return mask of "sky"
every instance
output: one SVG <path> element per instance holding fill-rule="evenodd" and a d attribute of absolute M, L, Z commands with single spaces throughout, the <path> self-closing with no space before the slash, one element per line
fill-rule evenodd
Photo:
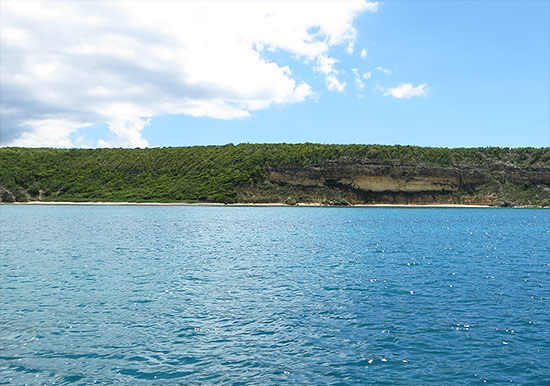
<path fill-rule="evenodd" d="M 445 147 L 550 147 L 550 1 L 266 1 L 62 1 L 0 0 L 0 146 L 77 148 L 181 146 L 250 143 L 313 143 L 409 145 Z"/>

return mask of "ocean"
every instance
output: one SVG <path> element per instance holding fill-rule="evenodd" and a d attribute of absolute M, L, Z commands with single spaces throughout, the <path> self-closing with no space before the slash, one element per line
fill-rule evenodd
<path fill-rule="evenodd" d="M 116 206 L 112 205 L 0 205 L 0 384 L 29 385 L 95 384 L 138 385 L 371 385 L 550 384 L 550 209 L 436 208 Z"/>

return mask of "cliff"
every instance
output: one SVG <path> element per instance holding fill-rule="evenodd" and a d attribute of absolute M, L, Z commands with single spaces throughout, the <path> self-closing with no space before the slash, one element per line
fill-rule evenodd
<path fill-rule="evenodd" d="M 391 204 L 434 203 L 479 204 L 506 206 L 526 205 L 550 206 L 550 148 L 483 148 L 457 149 L 370 145 L 324 145 L 308 144 L 251 144 L 141 149 L 46 149 L 0 148 L 0 201 L 6 202 L 36 200 L 55 201 L 216 202 L 228 203 L 241 202 L 261 203 L 270 202 L 306 202 L 339 205 L 369 203 Z"/>
<path fill-rule="evenodd" d="M 277 185 L 281 198 L 288 190 L 290 199 L 300 190 L 304 196 L 305 201 L 327 201 L 327 196 L 331 196 L 334 203 L 348 203 L 352 204 L 375 203 L 405 204 L 412 203 L 422 204 L 443 203 L 500 205 L 508 206 L 517 205 L 521 200 L 521 192 L 530 188 L 535 190 L 533 199 L 542 198 L 547 205 L 550 198 L 550 167 L 520 167 L 500 162 L 490 162 L 484 165 L 455 165 L 447 167 L 421 166 L 422 165 L 359 161 L 355 162 L 331 162 L 303 167 L 293 167 L 270 169 L 264 184 Z M 516 190 L 514 195 L 510 190 Z"/>

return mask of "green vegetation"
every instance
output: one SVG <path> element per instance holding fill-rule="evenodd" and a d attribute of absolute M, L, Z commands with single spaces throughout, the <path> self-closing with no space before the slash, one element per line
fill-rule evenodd
<path fill-rule="evenodd" d="M 13 197 L 18 201 L 34 200 L 51 201 L 216 202 L 230 203 L 246 199 L 248 190 L 257 191 L 256 198 L 250 201 L 285 201 L 292 203 L 308 197 L 293 189 L 281 189 L 272 185 L 263 187 L 269 170 L 274 168 L 301 167 L 329 162 L 375 162 L 393 164 L 409 164 L 438 167 L 448 167 L 466 165 L 484 165 L 495 163 L 520 167 L 550 167 L 550 148 L 488 148 L 454 149 L 407 146 L 357 145 L 324 145 L 307 143 L 303 144 L 250 144 L 172 148 L 128 149 L 58 149 L 0 148 L 0 195 Z M 546 197 L 540 196 L 540 190 L 529 186 L 506 186 L 499 184 L 485 189 L 492 192 L 503 190 L 503 194 L 497 194 L 496 201 L 507 195 L 519 203 L 545 203 Z M 320 189 L 319 194 L 334 195 L 334 190 L 325 192 Z M 337 195 L 336 201 L 346 199 Z"/>

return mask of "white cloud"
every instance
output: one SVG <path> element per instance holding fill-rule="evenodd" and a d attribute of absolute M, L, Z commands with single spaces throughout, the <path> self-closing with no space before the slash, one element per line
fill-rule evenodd
<path fill-rule="evenodd" d="M 344 91 L 347 84 L 345 81 L 341 81 L 338 79 L 333 75 L 329 75 L 326 77 L 327 87 L 330 91 L 335 91 L 342 92 Z"/>
<path fill-rule="evenodd" d="M 336 59 L 332 58 L 323 55 L 318 58 L 317 63 L 316 69 L 321 72 L 325 74 L 328 74 L 336 72 L 337 74 L 337 70 L 334 69 L 334 64 L 338 62 Z"/>
<path fill-rule="evenodd" d="M 317 96 L 311 86 L 294 75 L 291 69 L 263 56 L 264 52 L 283 51 L 313 67 L 324 76 L 328 90 L 343 91 L 347 83 L 338 79 L 337 60 L 331 56 L 331 47 L 344 45 L 353 52 L 356 33 L 352 23 L 360 12 L 377 10 L 377 4 L 359 0 L 346 2 L 330 1 L 319 3 L 306 1 L 288 2 L 266 1 L 259 2 L 189 1 L 90 2 L 2 1 L 0 20 L 0 84 L 2 88 L 0 145 L 45 146 L 75 146 L 70 139 L 80 128 L 106 122 L 114 138 L 101 140 L 99 146 L 149 146 L 141 132 L 152 117 L 164 114 L 183 114 L 224 119 L 246 118 L 255 111 L 273 106 L 300 102 Z"/>
<path fill-rule="evenodd" d="M 366 59 L 366 58 L 368 55 L 367 50 L 364 48 L 363 48 L 360 53 L 360 55 L 362 59 Z"/>
<path fill-rule="evenodd" d="M 72 147 L 72 143 L 68 137 L 80 128 L 91 126 L 91 123 L 73 121 L 68 119 L 36 119 L 34 120 L 22 121 L 19 125 L 22 129 L 22 134 L 17 140 L 14 146 L 27 147 Z"/>
<path fill-rule="evenodd" d="M 410 99 L 411 97 L 424 96 L 426 95 L 426 89 L 427 83 L 421 84 L 415 87 L 410 83 L 402 83 L 398 86 L 393 88 L 381 88 L 384 96 L 392 96 L 399 99 Z"/>
<path fill-rule="evenodd" d="M 346 49 L 346 52 L 350 55 L 352 55 L 354 52 L 355 41 L 354 43 L 353 41 L 349 43 Z"/>
<path fill-rule="evenodd" d="M 362 76 L 363 79 L 368 80 L 372 77 L 372 71 L 371 71 L 364 73 Z"/>
<path fill-rule="evenodd" d="M 334 65 L 339 61 L 336 59 L 322 55 L 317 58 L 317 66 L 314 68 L 318 71 L 326 75 L 326 83 L 327 87 L 330 91 L 334 91 L 343 92 L 346 86 L 346 81 L 340 81 L 337 77 L 339 70 L 334 69 Z"/>
<path fill-rule="evenodd" d="M 143 120 L 136 117 L 120 117 L 108 123 L 109 130 L 116 136 L 113 140 L 108 141 L 101 139 L 97 142 L 99 147 L 127 147 L 131 148 L 138 147 L 144 148 L 145 147 L 150 147 L 148 141 L 142 137 L 141 132 L 145 126 L 149 124 L 150 119 Z"/>
<path fill-rule="evenodd" d="M 378 66 L 377 65 L 376 70 L 383 72 L 383 73 L 388 75 L 391 74 L 391 70 L 389 69 L 383 68 L 382 66 Z"/>
<path fill-rule="evenodd" d="M 352 68 L 352 71 L 355 76 L 355 80 L 356 86 L 359 91 L 363 91 L 363 90 L 365 87 L 365 85 L 357 69 L 356 68 Z"/>

